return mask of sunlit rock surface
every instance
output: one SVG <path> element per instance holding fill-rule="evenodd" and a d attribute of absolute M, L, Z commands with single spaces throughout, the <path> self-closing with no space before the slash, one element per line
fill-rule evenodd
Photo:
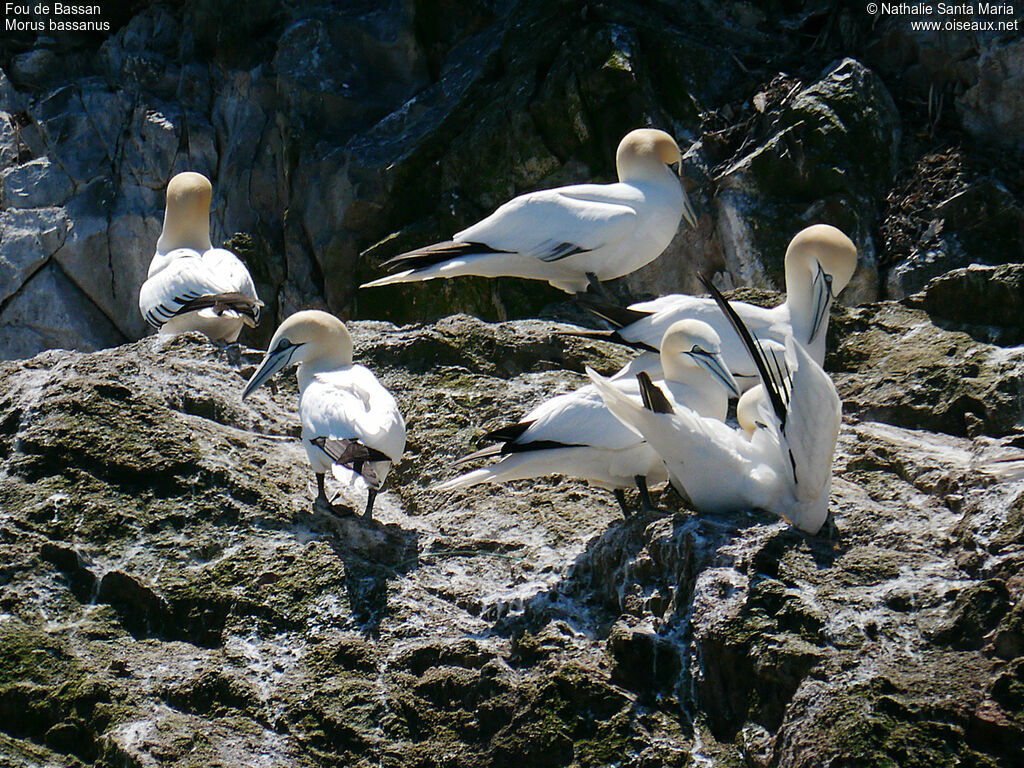
<path fill-rule="evenodd" d="M 934 326 L 923 312 L 885 303 L 838 314 L 831 325 L 840 342 L 829 360 L 847 407 L 832 483 L 836 537 L 806 537 L 761 512 L 699 517 L 662 492 L 659 511 L 623 520 L 611 495 L 559 477 L 439 494 L 429 490 L 482 433 L 583 382 L 583 365 L 611 371 L 626 358 L 620 349 L 557 335 L 563 326 L 533 320 L 489 325 L 462 315 L 419 326 L 353 323 L 357 354 L 396 396 L 409 422 L 409 448 L 377 504 L 376 521 L 313 515 L 314 484 L 297 437 L 295 377 L 287 375 L 243 404 L 238 395 L 259 355 L 247 352 L 238 368 L 198 336 L 154 338 L 92 354 L 54 351 L 0 367 L 0 753 L 9 765 L 436 766 L 769 766 L 1014 765 L 1024 744 L 1024 482 L 997 483 L 983 470 L 1021 452 L 1020 351 L 994 348 Z M 957 360 L 974 361 L 974 373 L 947 367 Z M 348 495 L 338 502 L 360 510 L 363 499 Z"/>

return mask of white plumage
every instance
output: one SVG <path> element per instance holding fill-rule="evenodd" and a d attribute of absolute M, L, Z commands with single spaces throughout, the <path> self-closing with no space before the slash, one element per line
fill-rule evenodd
<path fill-rule="evenodd" d="M 622 490 L 637 483 L 644 503 L 649 504 L 646 485 L 665 483 L 667 476 L 660 458 L 635 430 L 625 425 L 608 411 L 594 386 L 589 384 L 573 392 L 557 396 L 535 407 L 517 423 L 489 433 L 485 438 L 499 443 L 465 457 L 458 463 L 490 457 L 500 457 L 500 462 L 439 484 L 440 491 L 463 488 L 486 482 L 500 482 L 557 474 L 583 479 L 596 486 L 612 490 L 627 514 Z M 666 377 L 663 390 L 671 402 L 686 405 L 698 414 L 720 420 L 725 418 L 730 386 L 735 394 L 735 386 L 718 355 L 719 337 L 705 324 L 694 321 L 683 321 L 672 326 L 665 334 L 661 354 Z M 613 385 L 622 396 L 640 402 L 641 394 L 636 379 L 622 379 Z"/>
<path fill-rule="evenodd" d="M 673 167 L 682 160 L 675 141 L 662 131 L 641 128 L 624 137 L 617 151 L 618 184 L 583 184 L 525 194 L 506 203 L 482 221 L 454 235 L 452 240 L 402 254 L 384 263 L 394 274 L 366 283 L 362 288 L 467 275 L 491 277 L 506 276 L 543 280 L 568 293 L 585 291 L 592 280 L 609 280 L 632 272 L 657 258 L 673 239 L 683 214 L 692 225 L 695 220 Z"/>
<path fill-rule="evenodd" d="M 787 250 L 785 263 L 787 296 L 781 305 L 768 309 L 742 302 L 733 302 L 732 306 L 755 337 L 783 344 L 788 336 L 794 336 L 820 366 L 824 363 L 829 310 L 835 298 L 849 282 L 856 267 L 857 257 L 855 245 L 840 230 L 827 225 L 814 225 L 803 230 L 794 237 Z M 627 310 L 591 301 L 590 310 L 617 326 L 616 331 L 589 333 L 584 335 L 602 337 L 640 348 L 656 349 L 665 329 L 678 320 L 685 318 L 700 319 L 715 328 L 722 337 L 722 356 L 743 389 L 757 384 L 757 372 L 749 355 L 712 298 L 674 294 L 631 305 Z M 656 360 L 649 356 L 639 360 L 626 372 L 630 377 L 639 370 L 656 368 Z"/>
<path fill-rule="evenodd" d="M 405 423 L 394 398 L 367 368 L 352 363 L 353 346 L 351 337 L 342 322 L 328 313 L 308 309 L 286 319 L 274 334 L 265 357 L 246 385 L 242 398 L 246 398 L 278 371 L 292 363 L 297 363 L 300 395 L 299 411 L 302 428 L 302 441 L 318 483 L 317 508 L 332 511 L 333 507 L 326 497 L 324 475 L 330 471 L 341 481 L 366 490 L 368 495 L 365 515 L 370 518 L 375 498 L 393 464 L 399 461 L 404 452 L 406 437 Z"/>
<path fill-rule="evenodd" d="M 164 333 L 178 333 L 196 329 L 216 341 L 235 342 L 244 324 L 253 327 L 258 324 L 261 306 L 251 276 L 243 263 L 229 250 L 211 247 L 209 235 L 209 208 L 212 192 L 210 182 L 200 174 L 188 172 L 175 176 L 168 185 L 164 226 L 145 282 L 139 291 L 139 310 L 150 325 Z"/>
<path fill-rule="evenodd" d="M 805 532 L 816 533 L 827 520 L 832 461 L 841 421 L 841 401 L 829 377 L 801 346 L 790 337 L 785 342 L 785 364 L 776 376 L 765 360 L 759 368 L 771 374 L 761 378 L 766 391 L 758 407 L 759 417 L 750 436 L 717 420 L 706 418 L 685 407 L 676 407 L 673 413 L 656 413 L 623 396 L 615 384 L 592 371 L 587 371 L 609 409 L 629 426 L 638 430 L 663 459 L 673 485 L 690 499 L 699 512 L 724 512 L 758 508 L 777 514 Z"/>

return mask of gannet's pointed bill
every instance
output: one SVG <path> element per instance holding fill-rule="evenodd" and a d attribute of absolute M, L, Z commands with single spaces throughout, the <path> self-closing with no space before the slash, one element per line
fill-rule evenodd
<path fill-rule="evenodd" d="M 719 353 L 714 353 L 695 347 L 689 354 L 695 362 L 708 370 L 720 381 L 733 397 L 739 398 L 742 393 L 733 375 L 728 369 Z"/>
<path fill-rule="evenodd" d="M 817 270 L 812 285 L 812 299 L 813 315 L 808 344 L 813 342 L 822 326 L 822 322 L 830 309 L 832 302 L 836 297 L 832 290 L 833 279 L 832 275 L 826 273 L 820 263 L 817 263 Z"/>
<path fill-rule="evenodd" d="M 698 229 L 698 223 L 696 215 L 691 203 L 687 196 L 683 196 L 682 214 L 684 219 L 690 227 L 695 230 Z"/>
<path fill-rule="evenodd" d="M 293 344 L 288 338 L 281 338 L 268 352 L 257 369 L 250 378 L 246 385 L 241 397 L 243 401 L 276 373 L 289 365 L 292 361 L 294 355 L 302 345 Z"/>

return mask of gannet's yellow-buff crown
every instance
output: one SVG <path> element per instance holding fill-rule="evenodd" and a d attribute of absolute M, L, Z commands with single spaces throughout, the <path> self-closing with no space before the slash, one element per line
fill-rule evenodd
<path fill-rule="evenodd" d="M 158 244 L 158 252 L 166 253 L 177 248 L 192 248 L 202 253 L 212 247 L 209 232 L 209 220 L 212 197 L 212 184 L 204 175 L 194 172 L 183 172 L 172 178 L 167 187 L 167 198 L 163 228 Z"/>
<path fill-rule="evenodd" d="M 705 322 L 697 319 L 687 318 L 673 323 L 666 331 L 663 337 L 661 347 L 662 351 L 675 352 L 689 352 L 694 346 L 698 346 L 704 351 L 717 353 L 721 345 L 720 335 L 709 325 Z"/>
<path fill-rule="evenodd" d="M 287 339 L 294 345 L 306 345 L 311 351 L 304 356 L 306 360 L 329 358 L 334 359 L 339 365 L 347 366 L 352 364 L 354 347 L 352 337 L 343 323 L 333 315 L 319 310 L 303 310 L 288 317 L 277 329 L 268 347 L 269 350 L 274 350 L 282 339 Z"/>
<path fill-rule="evenodd" d="M 675 140 L 666 132 L 655 129 L 638 129 L 630 132 L 621 141 L 616 152 L 616 167 L 620 182 L 636 178 L 641 178 L 651 172 L 663 173 L 663 166 L 679 163 L 681 159 L 681 152 Z"/>
<path fill-rule="evenodd" d="M 824 271 L 833 277 L 832 291 L 835 296 L 850 282 L 857 265 L 857 250 L 850 238 L 837 228 L 826 224 L 816 224 L 802 230 L 793 237 L 787 249 L 786 263 L 807 265 L 813 272 L 817 269 L 815 262 L 819 263 Z"/>

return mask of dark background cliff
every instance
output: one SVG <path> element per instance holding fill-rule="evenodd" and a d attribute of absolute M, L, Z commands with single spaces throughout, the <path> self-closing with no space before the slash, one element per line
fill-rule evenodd
<path fill-rule="evenodd" d="M 491 319 L 533 315 L 565 297 L 542 284 L 468 279 L 356 292 L 385 257 L 451 234 L 517 193 L 556 184 L 613 178 L 615 143 L 630 128 L 650 124 L 672 132 L 687 153 L 685 183 L 700 216 L 699 232 L 682 230 L 662 258 L 616 285 L 621 299 L 694 288 L 696 268 L 717 272 L 723 284 L 781 287 L 781 261 L 787 239 L 805 224 L 824 220 L 846 229 L 861 249 L 861 270 L 843 299 L 848 303 L 917 293 L 933 277 L 972 262 L 996 264 L 1022 261 L 1022 145 L 1024 141 L 1024 45 L 1019 34 L 913 32 L 908 17 L 870 17 L 859 3 L 401 1 L 350 3 L 203 0 L 183 3 L 103 3 L 111 34 L 3 35 L 0 98 L 0 357 L 22 357 L 52 346 L 92 349 L 137 338 L 147 331 L 134 306 L 160 228 L 165 181 L 181 169 L 201 170 L 215 182 L 214 240 L 227 242 L 245 258 L 272 313 L 251 343 L 263 341 L 281 316 L 304 306 L 324 306 L 344 317 L 424 320 L 463 310 Z"/>

